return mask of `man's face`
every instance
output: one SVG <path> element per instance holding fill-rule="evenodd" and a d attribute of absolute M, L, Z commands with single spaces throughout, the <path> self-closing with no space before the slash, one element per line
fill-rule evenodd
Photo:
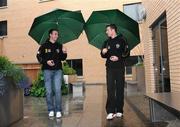
<path fill-rule="evenodd" d="M 111 37 L 113 35 L 114 29 L 110 28 L 112 27 L 107 27 L 106 29 L 106 33 L 108 37 Z"/>
<path fill-rule="evenodd" d="M 57 40 L 59 36 L 58 31 L 52 31 L 51 35 L 50 33 L 50 38 L 55 41 L 57 41 Z"/>

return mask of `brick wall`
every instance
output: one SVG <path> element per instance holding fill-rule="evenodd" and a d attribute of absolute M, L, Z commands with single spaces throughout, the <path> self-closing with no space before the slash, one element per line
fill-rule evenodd
<path fill-rule="evenodd" d="M 163 12 L 166 12 L 167 24 L 168 39 L 169 61 L 170 73 L 171 85 L 171 89 L 173 92 L 176 91 L 180 91 L 180 42 L 180 1 L 178 0 L 142 0 L 142 2 L 147 12 L 147 17 L 145 22 L 143 23 L 142 28 L 142 40 L 141 40 L 144 44 L 145 65 L 146 85 L 147 92 L 154 92 L 155 88 L 155 79 L 154 75 L 153 58 L 153 48 L 152 33 L 149 27 Z"/>

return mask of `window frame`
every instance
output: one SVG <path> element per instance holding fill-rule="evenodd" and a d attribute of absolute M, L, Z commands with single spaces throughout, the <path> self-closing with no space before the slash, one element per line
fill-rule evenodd
<path fill-rule="evenodd" d="M 66 61 L 69 65 L 71 67 L 76 70 L 76 68 L 73 68 L 73 61 L 80 60 L 81 60 L 82 67 L 81 70 L 81 75 L 79 75 L 77 74 L 78 77 L 80 77 L 84 76 L 83 69 L 83 59 L 82 58 L 79 58 L 75 59 L 67 59 Z M 69 63 L 70 61 L 70 65 Z"/>
<path fill-rule="evenodd" d="M 127 15 L 124 11 L 126 5 L 127 6 L 138 4 L 141 4 L 142 6 L 142 2 L 135 2 L 131 3 L 123 4 L 123 13 Z M 137 22 L 140 23 L 142 21 L 137 20 L 137 21 L 131 17 L 129 16 L 131 18 Z"/>
<path fill-rule="evenodd" d="M 8 36 L 8 21 L 6 20 L 1 20 L 0 23 L 2 22 L 6 22 L 6 34 L 0 35 L 0 38 L 3 38 Z"/>
<path fill-rule="evenodd" d="M 6 5 L 2 6 L 0 6 L 0 9 L 4 9 L 8 8 L 8 0 L 6 0 Z"/>
<path fill-rule="evenodd" d="M 132 70 L 132 66 L 126 66 L 125 69 L 125 75 L 128 76 L 132 76 L 133 75 Z M 127 72 L 127 68 L 131 68 L 131 74 L 128 74 Z"/>
<path fill-rule="evenodd" d="M 49 2 L 54 1 L 56 0 L 38 0 L 39 3 Z"/>

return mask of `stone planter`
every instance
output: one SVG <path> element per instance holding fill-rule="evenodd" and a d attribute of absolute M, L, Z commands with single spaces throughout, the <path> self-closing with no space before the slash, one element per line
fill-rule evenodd
<path fill-rule="evenodd" d="M 10 78 L 1 78 L 0 81 L 0 127 L 6 127 L 18 121 L 23 118 L 23 90 L 17 87 L 14 83 Z"/>
<path fill-rule="evenodd" d="M 64 80 L 66 85 L 67 84 L 72 83 L 77 81 L 77 75 L 64 75 Z"/>

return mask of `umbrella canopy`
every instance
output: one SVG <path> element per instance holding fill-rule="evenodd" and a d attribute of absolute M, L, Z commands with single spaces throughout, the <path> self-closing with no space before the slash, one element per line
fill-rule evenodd
<path fill-rule="evenodd" d="M 104 42 L 104 41 L 108 39 L 105 32 L 106 28 L 106 25 L 110 24 L 114 24 L 117 26 L 118 30 L 118 34 L 121 34 L 126 38 L 129 45 L 129 48 L 132 49 L 140 42 L 139 32 L 139 28 L 138 23 L 126 15 L 122 12 L 116 9 L 112 10 L 96 11 L 93 12 L 88 20 L 85 25 L 85 30 L 89 43 L 98 48 L 101 49 Z"/>
<path fill-rule="evenodd" d="M 49 30 L 52 29 L 56 29 L 59 31 L 59 35 L 58 42 L 59 43 L 63 44 L 64 43 L 77 39 L 80 35 L 82 33 L 85 21 L 84 20 L 81 12 L 79 11 L 74 12 L 72 11 L 58 9 L 54 9 L 56 10 L 51 11 L 36 18 L 35 18 L 33 23 L 30 29 L 29 34 L 37 43 L 41 44 L 45 43 L 49 35 L 48 34 Z"/>

